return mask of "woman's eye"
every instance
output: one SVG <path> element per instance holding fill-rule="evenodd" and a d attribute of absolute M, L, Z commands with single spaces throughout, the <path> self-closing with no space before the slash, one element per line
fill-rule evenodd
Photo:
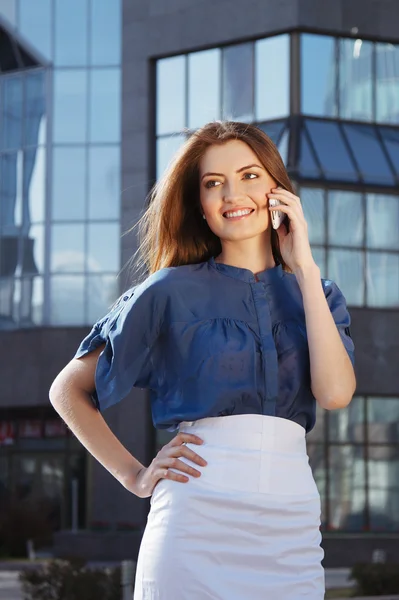
<path fill-rule="evenodd" d="M 245 173 L 244 175 L 244 179 L 247 175 L 248 177 L 248 179 L 253 177 L 256 178 L 259 176 L 254 173 Z"/>
<path fill-rule="evenodd" d="M 218 184 L 219 182 L 214 180 L 210 180 L 206 182 L 205 187 L 208 188 L 214 187 L 216 186 L 212 184 Z"/>

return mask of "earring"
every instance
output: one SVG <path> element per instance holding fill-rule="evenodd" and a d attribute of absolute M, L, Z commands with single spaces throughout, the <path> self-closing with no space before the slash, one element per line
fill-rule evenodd
<path fill-rule="evenodd" d="M 206 219 L 206 217 L 203 213 L 202 217 L 205 221 Z"/>

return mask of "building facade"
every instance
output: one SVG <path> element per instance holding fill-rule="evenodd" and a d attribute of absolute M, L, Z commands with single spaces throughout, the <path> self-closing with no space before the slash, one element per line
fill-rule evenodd
<path fill-rule="evenodd" d="M 48 403 L 48 389 L 57 372 L 68 362 L 88 328 L 131 281 L 126 265 L 136 249 L 135 226 L 150 188 L 189 133 L 212 119 L 232 119 L 258 124 L 276 143 L 303 203 L 314 255 L 323 276 L 335 280 L 346 295 L 352 318 L 351 332 L 356 346 L 357 393 L 347 409 L 334 412 L 318 411 L 317 425 L 308 437 L 308 453 L 322 499 L 322 524 L 327 566 L 348 566 L 356 560 L 370 560 L 373 549 L 384 549 L 390 557 L 399 559 L 399 376 L 396 366 L 399 356 L 399 64 L 398 5 L 392 0 L 319 1 L 315 0 L 251 0 L 244 6 L 237 1 L 150 0 L 146 3 L 108 0 L 75 0 L 72 5 L 55 0 L 0 0 L 0 25 L 32 60 L 0 74 L 4 112 L 0 237 L 2 251 L 0 286 L 1 331 L 0 480 L 5 490 L 34 489 L 33 481 L 59 508 L 57 544 L 65 550 L 78 535 L 88 554 L 105 557 L 136 553 L 149 503 L 131 496 L 103 468 L 84 454 L 77 441 L 61 426 Z M 170 434 L 153 430 L 146 393 L 136 389 L 122 403 L 104 413 L 109 425 L 132 453 L 146 465 Z M 78 524 L 80 534 L 65 533 Z"/>

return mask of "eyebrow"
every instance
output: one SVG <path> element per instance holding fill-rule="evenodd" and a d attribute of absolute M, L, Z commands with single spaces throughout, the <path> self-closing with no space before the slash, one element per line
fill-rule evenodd
<path fill-rule="evenodd" d="M 260 169 L 262 169 L 264 168 L 257 164 L 253 164 L 249 165 L 242 167 L 236 171 L 237 174 L 243 171 L 251 168 L 256 167 Z M 204 177 L 209 176 L 218 176 L 222 177 L 224 176 L 222 173 L 208 172 L 201 177 L 201 181 Z"/>

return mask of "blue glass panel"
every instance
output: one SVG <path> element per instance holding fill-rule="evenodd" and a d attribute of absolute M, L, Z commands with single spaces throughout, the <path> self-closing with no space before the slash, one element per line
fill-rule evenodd
<path fill-rule="evenodd" d="M 46 73 L 42 70 L 38 70 L 26 76 L 25 85 L 25 102 L 24 111 L 25 115 L 24 132 L 24 146 L 34 146 L 38 144 L 46 145 L 46 123 L 47 119 L 46 112 L 46 91 L 45 87 L 46 81 Z"/>
<path fill-rule="evenodd" d="M 362 306 L 364 303 L 364 253 L 358 250 L 330 249 L 328 252 L 328 278 L 336 282 L 341 289 L 347 301 L 348 305 L 357 306 Z"/>
<path fill-rule="evenodd" d="M 361 193 L 340 190 L 335 192 L 331 190 L 328 194 L 328 244 L 338 246 L 362 247 L 364 239 L 364 213 Z"/>
<path fill-rule="evenodd" d="M 84 288 L 85 280 L 84 276 L 76 275 L 55 275 L 51 277 L 50 286 L 50 299 L 51 303 L 50 310 L 50 322 L 54 325 L 83 325 L 85 322 L 85 317 Z"/>
<path fill-rule="evenodd" d="M 223 50 L 223 86 L 222 115 L 224 119 L 228 119 L 246 122 L 250 122 L 253 120 L 254 98 L 254 84 L 253 43 L 247 44 L 240 44 L 228 47 Z"/>
<path fill-rule="evenodd" d="M 287 121 L 285 120 L 279 120 L 281 121 L 276 121 L 269 123 L 265 123 L 258 125 L 258 128 L 265 132 L 272 140 L 276 145 L 280 140 L 281 135 L 283 130 L 286 125 Z"/>
<path fill-rule="evenodd" d="M 383 139 L 383 141 L 396 171 L 396 173 L 399 177 L 399 129 L 389 129 L 385 127 L 380 127 L 379 130 Z"/>
<path fill-rule="evenodd" d="M 112 68 L 108 69 L 92 69 L 90 72 L 91 77 L 90 94 L 90 142 L 119 142 L 120 138 L 121 118 L 121 73 L 119 68 Z"/>
<path fill-rule="evenodd" d="M 118 272 L 120 267 L 120 247 L 121 237 L 120 224 L 118 223 L 88 223 L 88 244 L 87 267 L 88 271 L 94 273 L 107 272 Z"/>
<path fill-rule="evenodd" d="M 336 42 L 334 38 L 327 36 L 308 34 L 303 34 L 301 37 L 301 111 L 306 114 L 317 116 L 337 116 L 336 93 L 336 85 L 337 73 L 335 53 L 335 48 Z"/>
<path fill-rule="evenodd" d="M 1 116 L 0 121 L 2 123 L 1 130 L 1 145 L 0 149 L 17 149 L 21 147 L 22 143 L 23 104 L 23 77 L 19 76 L 6 76 L 3 80 Z"/>
<path fill-rule="evenodd" d="M 122 33 L 121 16 L 122 9 L 121 4 L 121 0 L 103 0 L 99 1 L 92 1 L 90 7 L 91 11 L 90 22 L 91 43 L 90 48 L 90 60 L 91 64 L 96 66 L 117 65 L 121 63 L 121 35 Z"/>
<path fill-rule="evenodd" d="M 370 194 L 366 195 L 367 201 L 367 229 L 366 246 L 369 248 L 393 250 L 399 250 L 399 196 L 376 194 Z"/>
<path fill-rule="evenodd" d="M 399 253 L 367 252 L 367 305 L 375 307 L 399 307 Z"/>
<path fill-rule="evenodd" d="M 316 162 L 313 151 L 308 141 L 306 129 L 303 126 L 302 129 L 300 139 L 299 169 L 299 172 L 302 177 L 311 178 L 320 178 L 321 176 L 320 170 Z"/>
<path fill-rule="evenodd" d="M 51 239 L 51 271 L 58 273 L 79 273 L 84 271 L 85 267 L 85 229 L 84 224 L 74 223 L 76 224 L 58 224 L 52 226 Z"/>
<path fill-rule="evenodd" d="M 266 120 L 278 118 L 289 114 L 290 92 L 290 36 L 285 34 L 257 41 L 255 44 L 255 63 L 256 67 L 255 80 L 255 106 L 256 120 Z"/>
<path fill-rule="evenodd" d="M 186 56 L 178 56 L 157 61 L 157 76 L 156 123 L 157 135 L 165 134 L 169 134 L 181 131 L 186 125 L 185 115 L 186 107 Z"/>
<path fill-rule="evenodd" d="M 372 84 L 373 80 L 372 71 L 372 60 L 373 44 L 359 39 L 341 39 L 339 42 L 339 84 L 340 100 L 339 111 L 341 117 L 347 119 L 371 121 L 373 119 L 372 108 Z"/>
<path fill-rule="evenodd" d="M 200 127 L 209 122 L 220 118 L 221 105 L 220 94 L 220 56 L 221 52 L 219 48 L 202 52 L 196 52 L 188 55 L 188 71 L 189 75 L 188 88 L 188 128 L 193 129 Z"/>
<path fill-rule="evenodd" d="M 324 121 L 318 121 L 307 119 L 306 125 L 326 178 L 332 180 L 357 181 L 358 177 L 352 161 L 343 139 L 337 123 Z"/>
<path fill-rule="evenodd" d="M 106 314 L 118 296 L 118 284 L 117 275 L 112 275 L 100 273 L 87 276 L 86 296 L 87 318 L 89 324 L 93 323 Z"/>
<path fill-rule="evenodd" d="M 329 510 L 330 521 L 328 525 L 329 530 L 362 531 L 365 524 L 365 476 L 364 447 L 352 445 L 334 445 L 329 448 L 330 481 Z"/>
<path fill-rule="evenodd" d="M 23 36 L 48 60 L 52 60 L 52 46 L 51 42 L 52 36 L 52 30 L 51 26 L 52 16 L 52 0 L 19 0 L 19 10 L 18 14 L 19 20 L 19 29 Z"/>
<path fill-rule="evenodd" d="M 56 71 L 54 77 L 54 121 L 53 136 L 54 142 L 63 143 L 85 142 L 87 137 L 87 70 L 65 69 Z"/>
<path fill-rule="evenodd" d="M 376 122 L 399 124 L 399 45 L 395 45 L 387 43 L 375 43 L 376 59 Z"/>
<path fill-rule="evenodd" d="M 367 183 L 394 185 L 395 180 L 384 154 L 380 143 L 377 137 L 375 127 L 367 125 L 344 124 L 343 128 L 345 132 L 364 180 Z"/>
<path fill-rule="evenodd" d="M 120 150 L 119 146 L 91 146 L 89 152 L 89 219 L 104 220 L 117 220 L 120 216 L 121 193 L 120 182 Z"/>
<path fill-rule="evenodd" d="M 86 66 L 88 63 L 88 11 L 87 0 L 55 0 L 55 64 L 61 66 Z M 106 46 L 105 40 L 104 45 Z"/>
<path fill-rule="evenodd" d="M 308 225 L 308 231 L 309 239 L 311 244 L 326 244 L 325 227 L 326 218 L 325 211 L 325 205 L 324 198 L 325 192 L 323 189 L 313 188 L 301 187 L 300 194 L 304 215 Z"/>
<path fill-rule="evenodd" d="M 11 25 L 16 25 L 16 0 L 0 0 L 0 16 L 6 19 Z"/>
<path fill-rule="evenodd" d="M 86 149 L 83 147 L 55 147 L 53 153 L 53 162 L 52 219 L 56 221 L 79 220 L 84 220 L 86 213 L 86 190 L 85 186 L 86 176 Z"/>

